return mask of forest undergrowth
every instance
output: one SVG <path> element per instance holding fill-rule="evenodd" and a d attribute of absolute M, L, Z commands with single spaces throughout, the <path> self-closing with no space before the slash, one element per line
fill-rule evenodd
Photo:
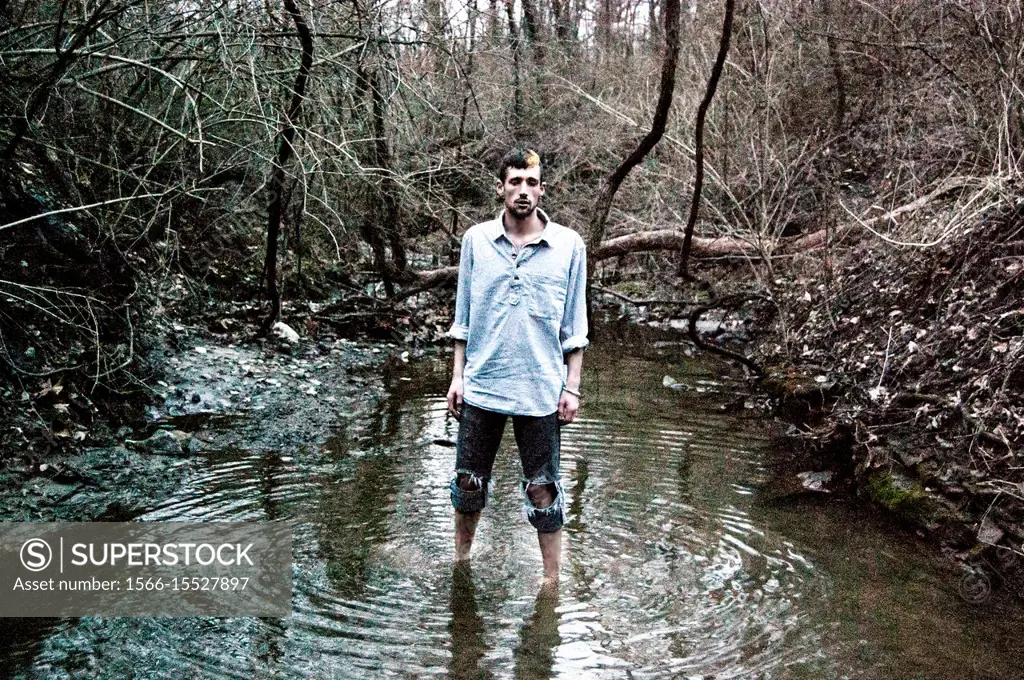
<path fill-rule="evenodd" d="M 1022 338 L 1024 315 L 1021 280 L 1024 255 L 1024 206 L 1019 178 L 982 181 L 899 225 L 891 223 L 880 229 L 851 218 L 831 248 L 800 254 L 777 268 L 773 294 L 780 310 L 775 334 L 760 347 L 760 357 L 788 356 L 793 359 L 788 369 L 775 374 L 776 383 L 814 404 L 814 416 L 803 420 L 798 435 L 823 463 L 857 481 L 858 490 L 917 529 L 936 536 L 965 561 L 980 553 L 996 556 L 1006 568 L 1019 566 L 1024 530 L 1024 464 L 1019 455 L 1024 429 Z"/>

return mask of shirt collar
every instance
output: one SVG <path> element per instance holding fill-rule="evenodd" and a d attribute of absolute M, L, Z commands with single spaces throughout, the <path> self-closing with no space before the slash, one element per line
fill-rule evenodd
<path fill-rule="evenodd" d="M 488 235 L 491 240 L 497 240 L 501 237 L 506 235 L 503 222 L 505 211 L 503 209 L 492 223 Z M 548 238 L 550 234 L 550 219 L 542 209 L 538 207 L 537 210 L 538 215 L 544 224 L 544 228 L 538 238 L 530 243 L 542 243 L 550 245 Z"/>

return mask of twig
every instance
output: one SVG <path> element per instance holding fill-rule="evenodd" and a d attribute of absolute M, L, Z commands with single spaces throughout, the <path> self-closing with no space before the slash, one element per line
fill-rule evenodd
<path fill-rule="evenodd" d="M 876 387 L 881 387 L 883 381 L 889 365 L 890 359 L 890 351 L 893 328 L 891 324 L 888 332 L 888 336 L 883 365 L 878 383 Z"/>
<path fill-rule="evenodd" d="M 175 189 L 170 189 L 163 192 L 146 194 L 117 198 L 81 206 L 59 209 L 42 213 L 11 222 L 6 224 L 0 225 L 0 231 L 8 229 L 54 215 L 71 213 L 85 211 L 93 208 L 149 198 L 162 197 L 172 193 Z"/>
<path fill-rule="evenodd" d="M 594 289 L 601 293 L 609 295 L 622 300 L 633 305 L 641 306 L 656 305 L 662 305 L 679 306 L 683 307 L 696 305 L 696 301 L 678 300 L 663 300 L 659 299 L 637 300 L 612 290 L 595 285 Z"/>
<path fill-rule="evenodd" d="M 700 348 L 736 361 L 747 367 L 760 378 L 764 375 L 764 371 L 755 363 L 745 356 L 706 342 L 702 340 L 697 332 L 696 326 L 699 319 L 703 314 L 712 309 L 718 309 L 735 306 L 743 303 L 754 296 L 743 294 L 738 294 L 723 298 L 717 301 L 697 307 L 689 314 L 688 335 L 693 342 Z"/>

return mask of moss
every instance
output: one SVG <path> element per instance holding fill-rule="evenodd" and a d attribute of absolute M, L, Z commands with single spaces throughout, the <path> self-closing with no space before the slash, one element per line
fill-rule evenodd
<path fill-rule="evenodd" d="M 774 367 L 767 367 L 766 374 L 760 384 L 761 388 L 769 393 L 782 398 L 801 397 L 816 393 L 820 393 L 824 388 L 822 384 L 817 382 L 815 375 L 802 372 L 793 367 L 780 368 Z"/>
<path fill-rule="evenodd" d="M 639 282 L 627 281 L 614 286 L 613 289 L 617 292 L 627 296 L 636 297 L 645 295 L 647 292 L 647 286 Z"/>
<path fill-rule="evenodd" d="M 873 474 L 869 479 L 869 485 L 873 499 L 879 504 L 892 511 L 896 511 L 916 513 L 929 497 L 919 482 L 906 479 L 891 472 L 887 471 Z"/>

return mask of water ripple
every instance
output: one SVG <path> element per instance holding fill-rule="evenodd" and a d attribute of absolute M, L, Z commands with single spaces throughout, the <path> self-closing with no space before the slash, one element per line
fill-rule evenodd
<path fill-rule="evenodd" d="M 241 450 L 214 452 L 172 498 L 152 508 L 141 521 L 292 519 L 295 527 L 293 615 L 286 619 L 85 619 L 49 631 L 31 671 L 43 677 L 138 677 L 499 678 L 735 678 L 838 677 L 849 669 L 849 658 L 827 645 L 830 581 L 809 552 L 756 501 L 765 476 L 760 425 L 723 414 L 708 400 L 718 384 L 708 381 L 700 398 L 661 388 L 662 367 L 635 362 L 610 372 L 577 421 L 562 430 L 562 459 L 567 521 L 563 535 L 563 580 L 556 595 L 539 589 L 540 555 L 535 534 L 523 519 L 519 464 L 509 432 L 496 463 L 490 502 L 478 532 L 471 570 L 451 566 L 452 516 L 447 489 L 452 473 L 457 426 L 439 393 L 386 404 L 355 434 L 343 435 L 312 452 Z"/>

